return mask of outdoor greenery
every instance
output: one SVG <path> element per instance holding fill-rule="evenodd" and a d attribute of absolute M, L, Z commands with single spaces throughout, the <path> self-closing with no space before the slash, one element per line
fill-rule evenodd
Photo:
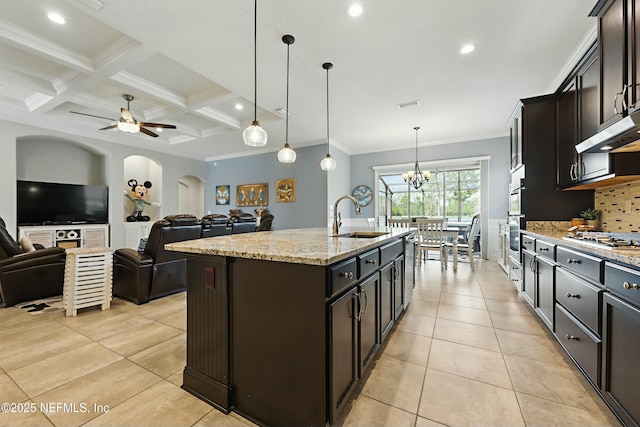
<path fill-rule="evenodd" d="M 465 169 L 448 171 L 432 172 L 431 179 L 418 190 L 408 186 L 406 192 L 397 191 L 392 195 L 391 217 L 408 217 L 410 207 L 411 217 L 440 217 L 445 216 L 451 221 L 469 221 L 480 209 L 480 169 Z"/>

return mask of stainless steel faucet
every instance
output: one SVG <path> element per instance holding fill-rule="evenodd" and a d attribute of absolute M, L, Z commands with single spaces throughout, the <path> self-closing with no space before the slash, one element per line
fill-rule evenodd
<path fill-rule="evenodd" d="M 344 195 L 337 199 L 334 205 L 334 218 L 332 231 L 333 235 L 337 235 L 339 232 L 339 228 L 341 225 L 341 216 L 339 212 L 338 214 L 337 207 L 339 202 L 344 199 L 350 199 L 353 203 L 355 207 L 355 211 L 358 216 L 361 212 L 360 207 L 356 199 L 348 195 Z"/>

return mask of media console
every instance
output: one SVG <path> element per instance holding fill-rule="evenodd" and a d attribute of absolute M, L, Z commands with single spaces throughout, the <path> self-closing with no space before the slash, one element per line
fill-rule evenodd
<path fill-rule="evenodd" d="M 64 225 L 28 226 L 22 226 L 18 228 L 19 239 L 26 237 L 30 239 L 33 243 L 41 244 L 45 247 L 79 248 L 84 247 L 109 247 L 109 224 L 66 224 Z"/>

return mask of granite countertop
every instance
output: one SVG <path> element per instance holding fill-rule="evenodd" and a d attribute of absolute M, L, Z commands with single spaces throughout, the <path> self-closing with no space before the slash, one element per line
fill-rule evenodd
<path fill-rule="evenodd" d="M 345 227 L 340 229 L 340 235 L 356 231 L 379 231 L 389 233 L 378 237 L 366 238 L 331 237 L 331 228 L 314 228 L 279 230 L 264 232 L 245 233 L 233 235 L 213 237 L 173 243 L 165 245 L 165 249 L 174 251 L 191 253 L 284 262 L 314 265 L 329 265 L 364 251 L 381 245 L 389 241 L 411 233 L 409 229 L 381 227 L 362 229 Z"/>
<path fill-rule="evenodd" d="M 592 254 L 604 259 L 623 263 L 638 267 L 640 267 L 640 249 L 621 249 L 617 248 L 607 249 L 578 241 L 563 239 L 569 233 L 557 231 L 539 231 L 535 232 L 523 230 L 524 234 L 543 239 L 552 243 L 575 249 Z"/>

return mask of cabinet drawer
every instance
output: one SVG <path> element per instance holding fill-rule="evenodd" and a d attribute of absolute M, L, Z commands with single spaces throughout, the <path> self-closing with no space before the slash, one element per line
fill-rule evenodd
<path fill-rule="evenodd" d="M 382 266 L 383 266 L 394 260 L 397 256 L 403 253 L 403 238 L 394 242 L 385 245 L 381 247 L 381 258 L 380 262 Z"/>
<path fill-rule="evenodd" d="M 377 248 L 373 250 L 362 254 L 357 256 L 358 264 L 359 278 L 363 278 L 367 276 L 378 269 L 380 261 L 379 258 L 379 251 Z"/>
<path fill-rule="evenodd" d="M 640 306 L 640 271 L 608 262 L 605 263 L 604 282 L 605 286 L 613 293 L 634 304 Z"/>
<path fill-rule="evenodd" d="M 592 285 L 561 268 L 556 268 L 556 301 L 562 305 L 572 314 L 581 321 L 597 335 L 601 334 L 600 321 L 600 316 L 602 305 L 602 290 Z"/>
<path fill-rule="evenodd" d="M 603 260 L 599 258 L 575 251 L 559 246 L 557 249 L 557 254 L 556 259 L 558 264 L 575 273 L 591 281 L 601 283 L 601 273 Z"/>
<path fill-rule="evenodd" d="M 534 251 L 536 239 L 532 237 L 525 235 L 521 235 L 522 248 Z"/>
<path fill-rule="evenodd" d="M 555 251 L 556 247 L 554 244 L 537 239 L 535 243 L 535 252 L 540 256 L 555 260 Z"/>
<path fill-rule="evenodd" d="M 357 261 L 355 257 L 347 260 L 339 264 L 329 267 L 330 278 L 329 283 L 328 296 L 331 297 L 352 285 L 358 280 L 357 271 Z"/>
<path fill-rule="evenodd" d="M 581 325 L 560 305 L 556 303 L 556 334 L 558 339 L 561 344 L 572 357 L 594 384 L 600 386 L 600 374 L 601 340 L 596 337 L 589 332 Z"/>

